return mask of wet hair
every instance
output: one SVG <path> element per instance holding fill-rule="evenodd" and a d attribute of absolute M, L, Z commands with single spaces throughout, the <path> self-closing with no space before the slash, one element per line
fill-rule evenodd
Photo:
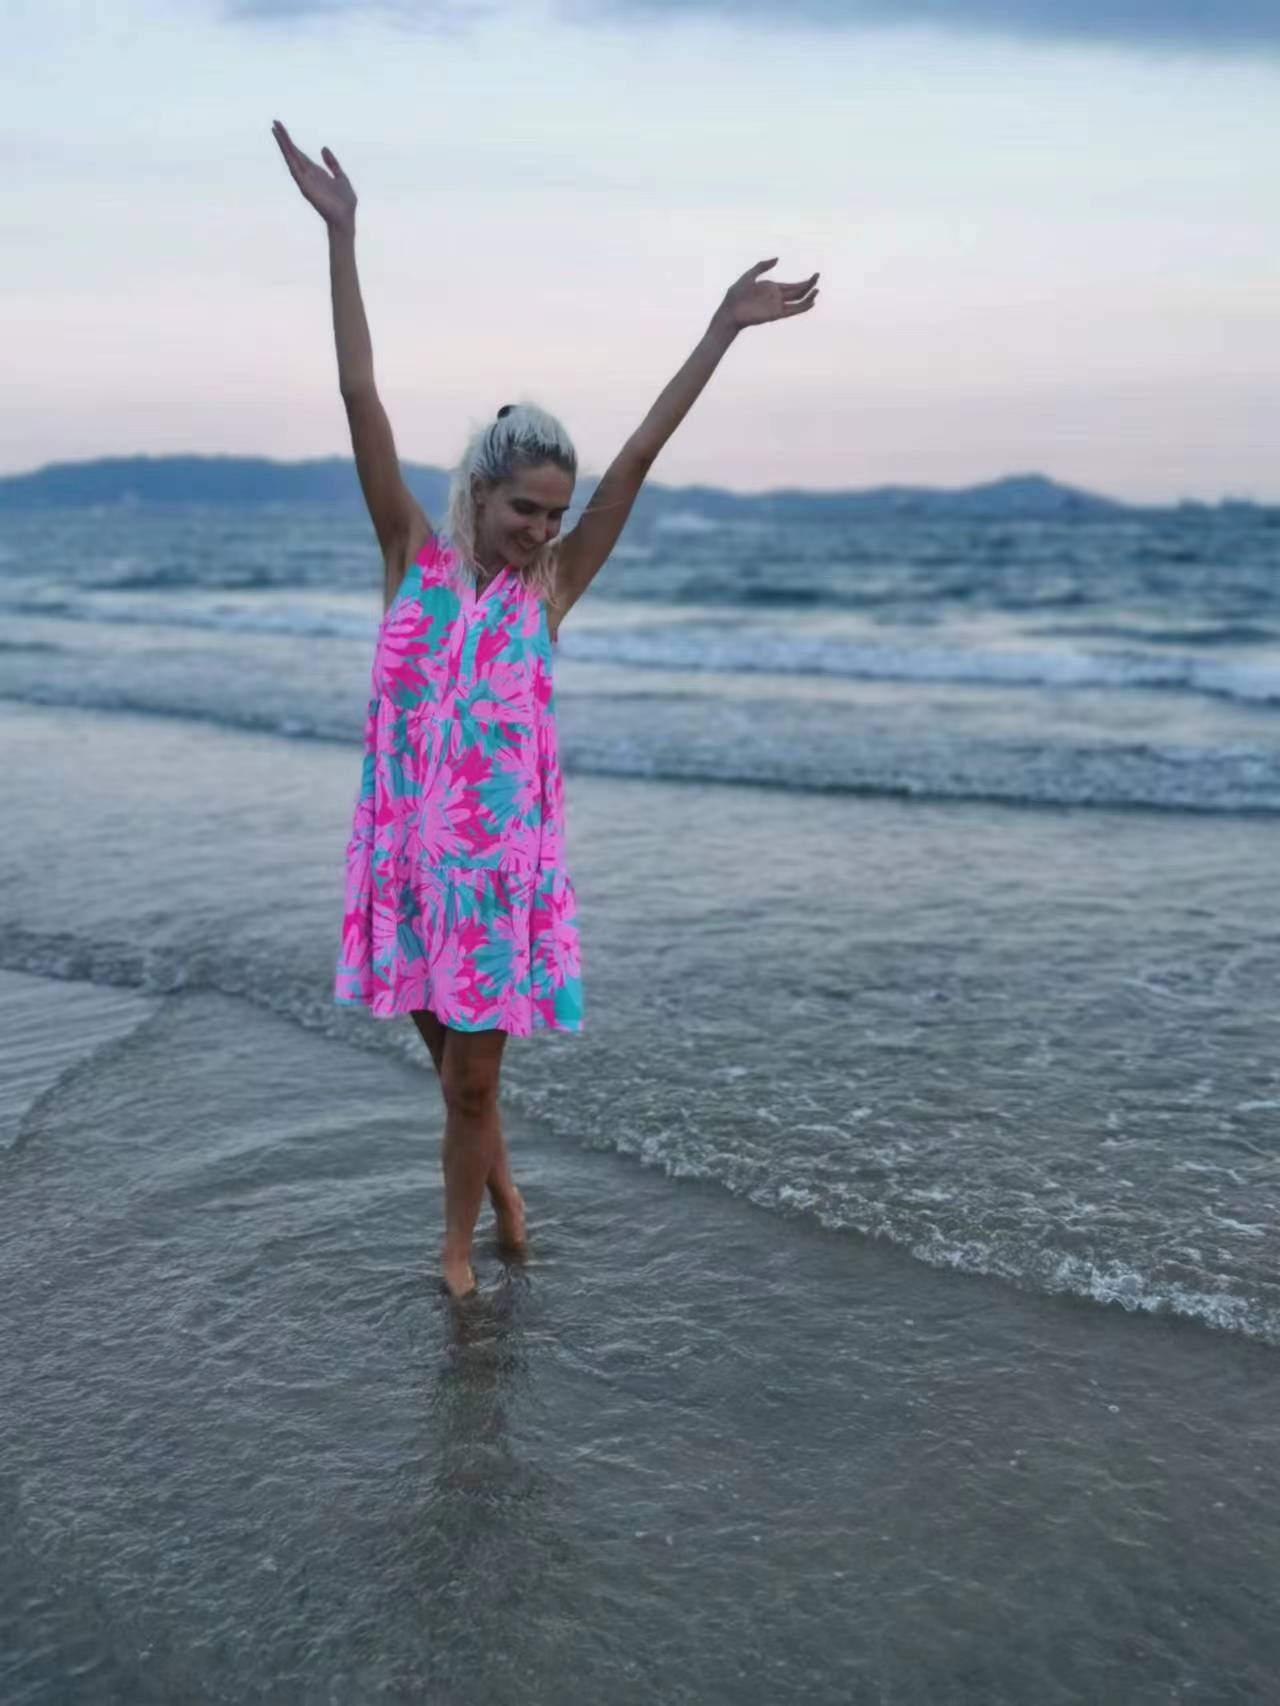
<path fill-rule="evenodd" d="M 576 479 L 578 454 L 561 421 L 530 401 L 502 405 L 494 419 L 472 432 L 452 477 L 448 498 L 446 532 L 457 556 L 459 571 L 475 584 L 482 573 L 476 558 L 477 507 L 475 487 L 488 488 L 513 481 L 521 470 L 552 463 Z M 553 601 L 555 568 L 559 537 L 540 548 L 524 572 L 540 597 Z"/>

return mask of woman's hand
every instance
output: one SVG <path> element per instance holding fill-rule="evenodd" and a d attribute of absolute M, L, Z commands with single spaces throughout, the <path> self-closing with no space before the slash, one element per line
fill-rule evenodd
<path fill-rule="evenodd" d="M 329 170 L 317 164 L 295 146 L 282 123 L 275 120 L 272 129 L 290 171 L 304 197 L 321 215 L 328 226 L 353 229 L 357 199 L 354 189 L 332 152 L 326 147 L 320 151 Z"/>
<path fill-rule="evenodd" d="M 746 326 L 760 324 L 801 313 L 811 308 L 818 294 L 816 283 L 819 276 L 817 272 L 805 280 L 791 283 L 763 279 L 760 275 L 776 264 L 775 257 L 750 267 L 728 290 L 715 318 L 734 331 Z"/>

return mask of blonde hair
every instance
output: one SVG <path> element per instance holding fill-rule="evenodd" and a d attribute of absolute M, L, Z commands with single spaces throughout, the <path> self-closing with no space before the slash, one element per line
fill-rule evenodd
<path fill-rule="evenodd" d="M 461 574 L 477 585 L 481 571 L 476 556 L 477 507 L 474 481 L 490 487 L 512 481 L 521 469 L 551 462 L 576 479 L 578 453 L 560 420 L 528 400 L 502 406 L 494 420 L 474 430 L 451 477 L 447 508 L 446 530 Z M 555 575 L 560 542 L 558 537 L 540 548 L 522 572 L 541 599 L 554 604 Z"/>

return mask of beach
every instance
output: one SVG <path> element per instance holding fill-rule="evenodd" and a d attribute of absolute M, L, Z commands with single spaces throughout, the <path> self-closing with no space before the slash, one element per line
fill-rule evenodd
<path fill-rule="evenodd" d="M 483 1216 L 474 1253 L 480 1297 L 459 1308 L 439 1293 L 441 1097 L 413 1025 L 336 1007 L 330 998 L 376 593 L 356 580 L 358 527 L 237 515 L 192 569 L 176 544 L 202 519 L 142 520 L 65 517 L 53 575 L 33 545 L 51 530 L 6 522 L 0 732 L 11 808 L 1 848 L 0 1354 L 12 1375 L 4 1436 L 0 1694 L 6 1701 L 849 1702 L 1263 1702 L 1280 1668 L 1278 1490 L 1280 939 L 1276 919 L 1280 749 L 1269 568 L 1244 565 L 1253 611 L 1214 610 L 1225 576 L 1209 552 L 1158 621 L 1119 542 L 1044 543 L 1034 609 L 1000 549 L 956 541 L 975 599 L 936 548 L 844 552 L 849 577 L 791 605 L 742 552 L 751 599 L 716 590 L 715 544 L 690 522 L 621 556 L 615 590 L 572 613 L 556 658 L 569 838 L 583 936 L 584 1031 L 511 1039 L 503 1066 L 503 1120 L 530 1218 L 529 1260 L 503 1259 Z"/>

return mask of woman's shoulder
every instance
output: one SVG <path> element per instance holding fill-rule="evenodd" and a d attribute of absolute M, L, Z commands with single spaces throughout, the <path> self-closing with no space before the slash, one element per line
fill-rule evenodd
<path fill-rule="evenodd" d="M 452 582 L 457 578 L 458 555 L 448 535 L 432 526 L 425 518 L 410 541 L 408 565 L 423 571 L 424 575 L 436 579 L 447 578 Z"/>
<path fill-rule="evenodd" d="M 409 538 L 407 562 L 411 565 L 421 565 L 435 560 L 449 552 L 448 541 L 424 514 L 419 512 Z"/>

